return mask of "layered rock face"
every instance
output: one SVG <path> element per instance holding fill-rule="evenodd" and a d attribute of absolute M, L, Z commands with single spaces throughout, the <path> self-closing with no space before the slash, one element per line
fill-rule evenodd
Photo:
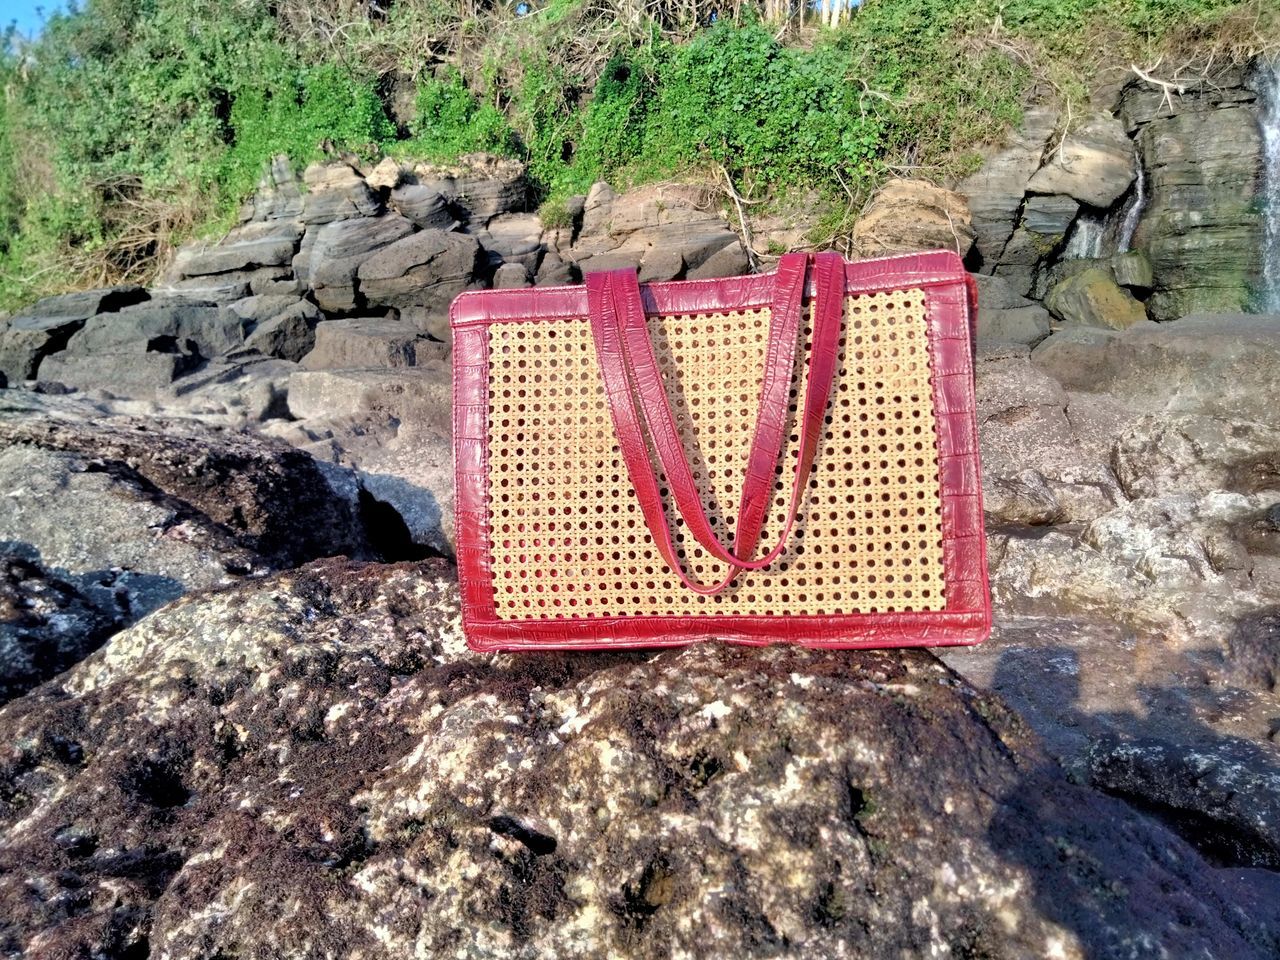
<path fill-rule="evenodd" d="M 1152 942 L 1178 956 L 1263 957 L 1280 947 L 1280 883 L 1274 875 L 1215 869 L 1175 835 L 1116 800 L 1064 780 L 999 701 L 976 691 L 925 653 L 827 653 L 706 647 L 660 654 L 481 657 L 464 652 L 453 576 L 441 567 L 325 562 L 209 595 L 187 597 L 134 627 L 65 676 L 0 712 L 0 737 L 12 746 L 0 762 L 0 942 L 10 954 L 201 957 L 478 955 L 540 957 L 884 956 L 923 955 L 1110 957 L 1141 955 Z"/>

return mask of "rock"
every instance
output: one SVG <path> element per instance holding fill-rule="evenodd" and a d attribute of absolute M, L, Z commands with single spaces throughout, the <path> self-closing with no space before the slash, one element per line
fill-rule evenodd
<path fill-rule="evenodd" d="M 402 184 L 391 191 L 390 206 L 421 229 L 453 229 L 458 223 L 449 209 L 445 198 L 439 191 L 416 184 Z"/>
<path fill-rule="evenodd" d="M 258 269 L 167 281 L 151 289 L 157 298 L 170 303 L 187 302 L 198 304 L 210 304 L 227 302 L 245 298 L 251 294 L 250 275 L 258 274 Z M 265 272 L 274 278 L 282 274 L 284 268 L 265 268 Z"/>
<path fill-rule="evenodd" d="M 1230 312 L 1244 310 L 1261 278 L 1262 223 L 1255 206 L 1263 154 L 1255 105 L 1222 100 L 1222 95 L 1194 91 L 1175 99 L 1175 114 L 1156 117 L 1143 124 L 1138 136 L 1147 170 L 1148 197 L 1135 238 L 1135 246 L 1145 250 L 1152 264 L 1154 292 L 1148 305 L 1152 318 L 1165 321 L 1197 312 Z M 1126 93 L 1126 104 L 1131 100 L 1136 93 Z"/>
<path fill-rule="evenodd" d="M 12 318 L 0 330 L 0 374 L 15 384 L 35 378 L 40 363 L 47 356 L 64 349 L 70 337 L 83 326 L 85 320 L 98 313 L 108 313 L 146 300 L 150 295 L 142 288 L 134 284 L 72 293 L 43 299 Z"/>
<path fill-rule="evenodd" d="M 953 250 L 962 258 L 967 256 L 974 243 L 974 233 L 965 196 L 923 181 L 891 179 L 878 190 L 855 224 L 852 235 L 852 245 L 857 256 L 867 258 L 897 253 L 939 249 Z"/>
<path fill-rule="evenodd" d="M 394 307 L 419 306 L 441 313 L 446 312 L 451 301 L 470 284 L 479 264 L 480 248 L 475 238 L 439 230 L 424 230 L 405 237 L 377 251 L 361 263 L 358 272 L 360 291 L 368 303 Z"/>
<path fill-rule="evenodd" d="M 1056 284 L 1045 300 L 1047 308 L 1065 324 L 1124 329 L 1147 318 L 1142 304 L 1124 289 L 1115 283 L 1105 271 L 1097 268 L 1090 268 Z"/>
<path fill-rule="evenodd" d="M 1060 244 L 1061 237 L 1047 237 L 1029 230 L 1024 226 L 1019 226 L 1014 232 L 1002 253 L 1000 262 L 993 269 L 993 274 L 1004 280 L 1011 290 L 1022 296 L 1030 294 L 1035 286 L 1036 270 L 1041 261 L 1053 254 Z"/>
<path fill-rule="evenodd" d="M 124 588 L 116 589 L 117 574 L 107 571 L 80 577 L 61 575 L 44 567 L 34 550 L 19 552 L 16 544 L 8 540 L 0 554 L 0 706 L 84 658 L 128 622 Z"/>
<path fill-rule="evenodd" d="M 315 347 L 302 360 L 303 368 L 313 370 L 386 368 L 411 367 L 432 359 L 442 360 L 445 356 L 444 345 L 428 340 L 413 322 L 382 318 L 360 318 L 322 322 L 315 330 Z"/>
<path fill-rule="evenodd" d="M 1180 827 L 1183 834 L 1196 837 L 1196 846 L 1209 862 L 1223 865 L 1280 870 L 1280 771 L 1259 764 L 1259 748 L 1237 745 L 1235 750 L 1190 751 L 1182 744 L 1153 738 L 1096 744 L 1089 755 L 1090 779 L 1094 784 Z"/>
<path fill-rule="evenodd" d="M 267 271 L 262 271 L 250 281 L 250 290 L 253 296 L 300 296 L 303 291 L 302 283 L 292 273 L 291 269 L 287 272 L 283 272 L 274 276 L 267 275 Z"/>
<path fill-rule="evenodd" d="M 567 285 L 577 282 L 578 276 L 570 265 L 565 263 L 560 256 L 552 252 L 548 252 L 543 258 L 538 268 L 535 279 L 535 286 L 552 286 Z M 680 271 L 684 268 L 683 257 L 680 256 Z M 673 276 L 680 275 L 678 270 Z M 652 279 L 646 276 L 644 280 Z"/>
<path fill-rule="evenodd" d="M 1032 177 L 1027 187 L 1029 194 L 1063 194 L 1090 206 L 1103 209 L 1110 207 L 1128 190 L 1136 175 L 1136 167 L 1133 144 L 1125 132 L 1124 124 L 1107 113 L 1094 113 L 1078 128 L 1067 131 L 1060 146 L 1046 163 Z"/>
<path fill-rule="evenodd" d="M 262 354 L 255 349 L 245 349 L 244 355 L 205 364 L 200 370 L 182 377 L 170 387 L 157 392 L 157 400 L 163 410 L 194 417 L 209 425 L 241 429 L 288 416 L 287 391 L 290 378 L 297 370 L 296 363 Z M 112 405 L 124 414 L 132 411 Z"/>
<path fill-rule="evenodd" d="M 991 273 L 1002 258 L 1014 230 L 1029 181 L 1040 165 L 1046 143 L 1057 125 L 1058 113 L 1050 107 L 1034 106 L 1025 112 L 1020 130 L 1013 133 L 1007 146 L 986 160 L 976 172 L 961 182 L 957 191 L 967 197 L 977 250 L 981 258 L 983 272 Z"/>
<path fill-rule="evenodd" d="M 1028 231 L 1043 239 L 1039 242 L 1046 247 L 1056 246 L 1066 234 L 1079 210 L 1079 203 L 1068 196 L 1063 195 L 1029 196 L 1024 206 L 1022 224 Z"/>
<path fill-rule="evenodd" d="M 619 195 L 606 183 L 601 181 L 592 185 L 584 201 L 580 234 L 585 237 L 607 235 L 610 231 L 609 225 L 612 213 L 612 206 Z"/>
<path fill-rule="evenodd" d="M 541 222 L 534 213 L 501 215 L 492 219 L 487 227 L 468 230 L 481 245 L 490 265 L 495 269 L 503 263 L 517 263 L 530 271 L 535 270 L 543 250 Z"/>
<path fill-rule="evenodd" d="M 289 384 L 289 410 L 301 422 L 283 438 L 330 461 L 359 470 L 362 485 L 373 497 L 391 506 L 402 520 L 412 543 L 437 555 L 452 555 L 454 530 L 454 491 L 451 437 L 451 383 L 448 363 L 442 360 L 426 362 L 419 352 L 416 367 L 385 370 L 312 371 L 296 374 Z M 420 352 L 424 344 L 419 341 L 414 350 Z"/>
<path fill-rule="evenodd" d="M 1271 418 L 1270 411 L 1280 407 L 1280 383 L 1274 374 L 1280 367 L 1280 317 L 1251 315 L 1201 315 L 1165 324 L 1141 324 L 1119 334 L 1067 336 L 1055 334 L 1038 347 L 1033 356 L 1035 364 L 1071 390 L 1103 393 L 1142 412 L 1158 414 L 1195 413 L 1241 422 L 1265 422 Z"/>
<path fill-rule="evenodd" d="M 531 286 L 528 269 L 521 263 L 505 263 L 496 270 L 493 281 L 493 288 L 498 289 L 521 288 Z"/>
<path fill-rule="evenodd" d="M 347 164 L 313 164 L 305 169 L 304 176 L 307 190 L 303 197 L 303 211 L 301 219 L 308 225 L 328 224 L 343 220 L 377 217 L 381 210 L 381 204 L 377 196 L 358 172 Z"/>
<path fill-rule="evenodd" d="M 1117 284 L 1130 290 L 1146 292 L 1152 289 L 1154 281 L 1152 264 L 1145 253 L 1133 250 L 1113 255 L 1110 260 L 1110 267 Z"/>
<path fill-rule="evenodd" d="M 270 169 L 259 182 L 256 192 L 241 211 L 242 220 L 261 221 L 279 219 L 296 220 L 301 217 L 303 210 L 303 197 L 301 185 L 290 161 L 286 155 L 277 155 L 272 161 Z"/>
<path fill-rule="evenodd" d="M 255 295 L 228 303 L 228 309 L 247 323 L 246 327 L 251 330 L 260 324 L 303 302 L 298 296 L 278 295 Z"/>
<path fill-rule="evenodd" d="M 546 957 L 836 955 L 1124 956 L 1157 942 L 1173 956 L 1267 957 L 1280 941 L 1276 878 L 1215 868 L 1178 837 L 1121 802 L 1065 780 L 998 700 L 975 691 L 925 654 L 701 647 L 640 658 L 479 658 L 462 653 L 453 578 L 435 565 L 363 566 L 333 560 L 211 595 L 186 598 L 124 633 L 68 675 L 0 712 L 0 738 L 12 746 L 0 772 L 0 907 L 16 952 L 39 948 L 67 955 L 147 950 L 176 959 L 255 950 L 278 957 L 323 952 L 374 958 L 454 952 L 464 929 L 467 948 L 483 955 Z M 74 924 L 31 890 L 76 890 L 80 905 Z"/>
<path fill-rule="evenodd" d="M 115 286 L 80 291 L 44 298 L 26 308 L 9 321 L 11 325 L 23 318 L 72 318 L 85 319 L 96 314 L 113 312 L 147 300 L 150 296 L 143 287 L 135 284 L 123 284 Z"/>
<path fill-rule="evenodd" d="M 418 164 L 411 171 L 418 184 L 443 195 L 451 206 L 458 210 L 475 226 L 483 226 L 500 214 L 519 212 L 526 208 L 528 189 L 524 166 L 520 161 L 478 153 L 462 155 L 454 165 Z"/>
<path fill-rule="evenodd" d="M 311 352 L 315 346 L 317 326 L 324 317 L 318 308 L 309 301 L 296 300 L 288 307 L 258 325 L 246 340 L 246 345 L 268 356 L 298 362 Z"/>
<path fill-rule="evenodd" d="M 197 355 L 172 351 L 150 351 L 144 342 L 135 342 L 113 352 L 100 354 L 59 353 L 45 358 L 41 363 L 37 373 L 40 388 L 47 391 L 52 384 L 66 389 L 103 391 L 117 397 L 142 397 L 151 396 L 194 368 L 200 360 Z"/>
<path fill-rule="evenodd" d="M 243 574 L 254 568 L 287 566 L 338 553 L 369 556 L 354 505 L 339 499 L 312 459 L 273 440 L 209 429 L 191 421 L 104 417 L 101 410 L 78 400 L 7 393 L 0 411 L 0 434 L 13 458 L 60 464 L 54 473 L 11 465 L 3 490 L 26 489 L 26 495 L 0 501 L 6 535 L 35 546 L 46 564 L 77 572 L 116 566 L 166 576 L 188 587 L 213 585 L 228 573 Z"/>
<path fill-rule="evenodd" d="M 391 190 L 398 187 L 409 171 L 402 166 L 397 160 L 391 157 L 384 157 L 369 173 L 365 178 L 366 185 L 375 190 Z"/>
<path fill-rule="evenodd" d="M 1004 521 L 1035 526 L 1054 523 L 1061 518 L 1063 511 L 1060 503 L 1043 475 L 1035 470 L 1026 470 L 1011 476 L 998 476 L 984 486 L 984 508 L 987 513 Z"/>
<path fill-rule="evenodd" d="M 982 341 L 1019 343 L 1034 346 L 1046 338 L 1050 332 L 1050 314 L 1041 306 L 1030 301 L 1027 306 L 1004 309 L 986 308 L 979 299 L 979 308 L 977 324 L 977 338 Z"/>
<path fill-rule="evenodd" d="M 178 252 L 174 264 L 174 270 L 183 277 L 194 277 L 262 267 L 276 267 L 289 264 L 295 254 L 302 231 L 301 225 L 293 221 L 273 220 L 262 222 L 253 222 L 234 229 L 216 244 L 209 246 L 199 244 L 185 247 Z"/>
<path fill-rule="evenodd" d="M 243 345 L 245 324 L 234 312 L 212 304 L 154 299 L 146 303 L 124 309 L 116 313 L 95 316 L 67 341 L 67 353 L 88 357 L 119 353 L 137 354 L 146 351 L 184 354 L 208 359 Z"/>
<path fill-rule="evenodd" d="M 382 217 L 342 220 L 327 224 L 318 231 L 313 246 L 305 251 L 305 276 L 319 306 L 326 311 L 354 310 L 357 306 L 356 277 L 361 265 L 377 251 L 413 233 L 413 224 L 404 217 L 390 214 Z"/>

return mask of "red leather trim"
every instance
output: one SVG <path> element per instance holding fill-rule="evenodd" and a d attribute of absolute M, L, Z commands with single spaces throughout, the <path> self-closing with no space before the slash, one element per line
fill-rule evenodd
<path fill-rule="evenodd" d="M 797 616 L 779 610 L 776 616 L 742 617 L 716 615 L 499 621 L 495 618 L 487 510 L 488 352 L 487 323 L 587 318 L 586 290 L 582 287 L 474 292 L 461 295 L 450 308 L 454 335 L 454 443 L 457 486 L 457 551 L 465 631 L 470 645 L 477 650 L 592 649 L 673 646 L 711 637 L 748 645 L 787 642 L 820 647 L 880 647 L 973 644 L 987 637 L 992 613 L 987 578 L 973 380 L 971 283 L 958 257 L 948 251 L 845 264 L 846 294 L 912 287 L 924 287 L 930 344 L 944 527 L 944 571 L 947 607 L 939 612 Z M 642 289 L 646 311 L 685 313 L 770 305 L 773 296 L 771 275 L 721 280 L 651 284 Z"/>

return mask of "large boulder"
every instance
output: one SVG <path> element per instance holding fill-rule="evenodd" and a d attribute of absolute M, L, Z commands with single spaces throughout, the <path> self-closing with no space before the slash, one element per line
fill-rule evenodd
<path fill-rule="evenodd" d="M 430 340 L 413 322 L 376 317 L 328 321 L 320 324 L 315 331 L 315 348 L 302 359 L 302 366 L 309 370 L 415 367 L 432 359 L 441 360 L 446 354 L 446 345 Z"/>
<path fill-rule="evenodd" d="M 1055 284 L 1045 299 L 1045 305 L 1063 324 L 1124 329 L 1147 319 L 1144 307 L 1125 289 L 1118 285 L 1107 271 L 1093 266 Z"/>
<path fill-rule="evenodd" d="M 991 273 L 1003 257 L 1017 222 L 1029 181 L 1040 166 L 1047 143 L 1058 123 L 1058 111 L 1044 106 L 1036 106 L 1027 110 L 1019 129 L 1011 133 L 1008 144 L 987 158 L 976 172 L 961 182 L 957 190 L 967 198 L 976 245 L 984 272 Z"/>
<path fill-rule="evenodd" d="M 438 314 L 446 314 L 451 301 L 471 284 L 480 262 L 481 248 L 476 238 L 441 230 L 422 230 L 401 239 L 379 250 L 360 264 L 357 274 L 361 293 L 366 303 L 394 307 L 419 307 Z"/>
<path fill-rule="evenodd" d="M 453 209 L 476 226 L 484 226 L 496 215 L 524 211 L 528 198 L 528 184 L 524 165 L 520 161 L 479 153 L 460 156 L 455 164 L 418 164 L 413 167 L 411 177 L 416 184 L 441 195 Z"/>
<path fill-rule="evenodd" d="M 480 658 L 462 651 L 453 576 L 436 566 L 369 567 L 330 561 L 208 596 L 186 598 L 124 633 L 64 677 L 0 712 L 0 738 L 12 747 L 0 763 L 0 932 L 16 951 L 125 956 L 143 949 L 178 960 L 216 955 L 395 957 L 452 953 L 540 958 L 798 955 L 1131 957 L 1155 942 L 1174 956 L 1270 957 L 1280 945 L 1280 884 L 1271 873 L 1217 869 L 1171 832 L 1122 802 L 1066 780 L 997 699 L 978 693 L 926 654 L 699 648 L 643 657 Z"/>
<path fill-rule="evenodd" d="M 1086 118 L 1083 124 L 1066 132 L 1061 143 L 1046 164 L 1033 175 L 1027 186 L 1028 193 L 1048 195 L 1063 194 L 1091 207 L 1107 209 L 1126 193 L 1136 176 L 1135 148 L 1127 134 L 1123 122 L 1108 113 L 1096 113 Z"/>
<path fill-rule="evenodd" d="M 458 223 L 449 207 L 446 198 L 437 190 L 418 184 L 402 184 L 391 191 L 390 206 L 421 229 L 453 229 Z"/>
<path fill-rule="evenodd" d="M 262 267 L 274 267 L 286 265 L 292 260 L 302 234 L 302 224 L 284 219 L 249 223 L 231 230 L 223 239 L 212 245 L 196 244 L 182 248 L 177 255 L 171 270 L 180 277 L 194 277 Z"/>
<path fill-rule="evenodd" d="M 872 257 L 898 253 L 938 249 L 954 250 L 962 258 L 967 256 L 974 243 L 974 234 L 965 196 L 924 181 L 890 179 L 878 190 L 857 220 L 852 235 L 854 252 L 861 257 Z"/>
<path fill-rule="evenodd" d="M 338 220 L 308 234 L 308 240 L 313 234 L 316 240 L 309 246 L 304 246 L 294 264 L 295 270 L 308 284 L 319 306 L 326 311 L 349 311 L 357 307 L 356 277 L 361 265 L 378 250 L 410 235 L 415 228 L 409 220 L 397 214 L 389 214 L 381 217 Z"/>
<path fill-rule="evenodd" d="M 304 300 L 294 300 L 283 308 L 271 313 L 268 318 L 258 323 L 246 340 L 246 346 L 255 349 L 268 356 L 295 362 L 301 361 L 315 347 L 317 326 L 324 317 L 314 303 Z"/>
<path fill-rule="evenodd" d="M 43 299 L 14 316 L 0 330 L 0 373 L 15 384 L 35 378 L 40 363 L 46 356 L 64 349 L 70 337 L 82 327 L 85 320 L 97 314 L 112 312 L 148 299 L 148 292 L 135 284 L 77 292 Z"/>

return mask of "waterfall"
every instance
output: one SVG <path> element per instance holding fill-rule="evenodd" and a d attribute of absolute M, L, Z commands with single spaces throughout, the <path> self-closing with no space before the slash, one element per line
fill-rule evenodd
<path fill-rule="evenodd" d="M 1062 255 L 1062 259 L 1097 259 L 1103 256 L 1103 245 L 1107 224 L 1106 217 L 1082 212 L 1073 226 Z"/>
<path fill-rule="evenodd" d="M 1133 191 L 1125 206 L 1117 237 L 1117 252 L 1122 253 L 1129 252 L 1146 203 L 1146 175 L 1141 156 L 1135 149 L 1137 175 Z"/>
<path fill-rule="evenodd" d="M 1257 90 L 1261 107 L 1259 123 L 1263 144 L 1264 166 L 1262 189 L 1263 240 L 1263 287 L 1261 293 L 1261 306 L 1264 311 L 1280 313 L 1280 60 L 1260 62 L 1257 69 Z"/>

